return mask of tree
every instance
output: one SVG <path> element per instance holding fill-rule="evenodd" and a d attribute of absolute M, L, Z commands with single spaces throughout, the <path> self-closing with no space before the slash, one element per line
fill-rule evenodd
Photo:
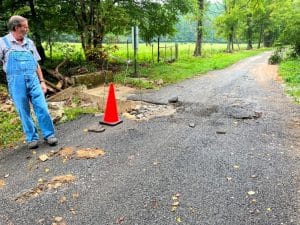
<path fill-rule="evenodd" d="M 109 33 L 119 35 L 130 31 L 133 25 L 140 25 L 141 36 L 147 41 L 151 41 L 154 37 L 172 35 L 175 33 L 175 25 L 179 18 L 180 14 L 188 12 L 190 5 L 189 1 L 173 0 L 163 0 L 159 1 L 153 0 L 141 0 L 139 1 L 131 0 L 49 0 L 45 1 L 41 0 L 22 0 L 18 1 L 10 0 L 0 0 L 0 29 L 1 27 L 1 21 L 7 21 L 8 17 L 15 13 L 27 17 L 30 23 L 31 31 L 39 51 L 44 60 L 44 50 L 42 45 L 42 41 L 47 39 L 50 44 L 53 33 L 75 33 L 79 35 L 81 40 L 82 46 L 85 53 L 91 50 L 100 49 L 100 53 L 105 35 Z"/>
<path fill-rule="evenodd" d="M 172 0 L 170 1 L 158 2 L 144 1 L 141 6 L 140 13 L 135 16 L 134 20 L 140 29 L 140 35 L 144 41 L 150 43 L 153 39 L 157 37 L 170 36 L 174 35 L 176 31 L 175 26 L 179 20 L 181 15 L 188 12 L 190 6 L 188 1 L 182 1 Z"/>
<path fill-rule="evenodd" d="M 7 29 L 6 22 L 7 22 L 6 17 L 7 19 L 7 11 L 5 9 L 4 5 L 4 1 L 2 0 L 0 0 L 0 36 L 2 36 L 6 33 Z"/>
<path fill-rule="evenodd" d="M 2 0 L 2 8 L 4 9 L 5 13 L 3 17 L 3 20 L 7 21 L 11 15 L 20 15 L 25 17 L 29 20 L 30 30 L 30 34 L 34 40 L 38 50 L 43 62 L 45 59 L 45 54 L 44 49 L 42 45 L 43 40 L 47 39 L 51 33 L 54 29 L 56 27 L 55 29 L 67 29 L 64 27 L 58 25 L 62 23 L 62 15 L 58 9 L 56 8 L 60 7 L 58 0 L 49 0 L 45 1 L 41 0 L 22 0 L 18 1 L 8 0 Z M 51 29 L 48 28 L 51 27 Z"/>
<path fill-rule="evenodd" d="M 215 26 L 217 30 L 217 35 L 221 36 L 227 39 L 227 52 L 232 52 L 233 50 L 234 39 L 235 33 L 237 29 L 239 20 L 239 16 L 240 12 L 238 7 L 237 6 L 236 0 L 224 0 L 223 5 L 224 9 L 224 13 L 216 18 L 215 22 Z"/>
<path fill-rule="evenodd" d="M 274 0 L 270 6 L 272 10 L 271 18 L 273 31 L 276 34 L 275 39 L 279 45 L 292 45 L 298 55 L 300 54 L 300 28 L 299 30 L 300 24 L 300 0 Z"/>
<path fill-rule="evenodd" d="M 186 13 L 189 9 L 189 1 L 171 0 L 158 1 L 144 0 L 140 1 L 128 0 L 91 0 L 87 1 L 83 0 L 66 0 L 63 8 L 71 14 L 71 18 L 77 22 L 77 31 L 81 38 L 81 42 L 85 53 L 92 53 L 96 50 L 101 54 L 102 45 L 105 35 L 109 33 L 119 35 L 130 31 L 132 26 L 139 26 L 140 30 L 140 34 L 145 41 L 151 42 L 154 37 L 161 36 L 172 35 L 175 31 L 174 27 L 181 13 Z"/>
<path fill-rule="evenodd" d="M 202 52 L 202 48 L 203 30 L 203 24 L 204 6 L 204 0 L 197 0 L 198 11 L 197 14 L 197 37 L 196 44 L 194 52 L 194 56 L 201 56 Z"/>

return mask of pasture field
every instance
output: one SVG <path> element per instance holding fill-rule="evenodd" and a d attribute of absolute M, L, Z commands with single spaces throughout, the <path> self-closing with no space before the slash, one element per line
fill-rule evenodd
<path fill-rule="evenodd" d="M 52 58 L 53 60 L 65 58 L 66 57 L 73 60 L 84 60 L 84 55 L 83 50 L 80 43 L 69 43 L 55 42 L 52 47 Z M 108 47 L 116 46 L 116 51 L 110 52 L 110 56 L 112 61 L 116 61 L 120 63 L 135 59 L 134 58 L 134 53 L 133 48 L 131 43 L 128 44 L 124 43 L 122 44 L 104 44 L 104 47 Z M 137 62 L 157 62 L 158 48 L 157 43 L 151 44 L 140 43 L 138 46 L 137 57 Z M 226 49 L 226 44 L 214 43 L 204 43 L 202 47 L 202 57 L 210 56 L 214 54 L 224 52 Z M 164 43 L 160 43 L 160 57 L 161 61 L 169 60 L 175 57 L 175 43 L 166 43 L 162 42 Z M 178 43 L 178 59 L 188 59 L 193 57 L 193 52 L 195 47 L 195 43 Z M 241 44 L 239 45 L 235 45 L 236 50 L 246 50 L 246 44 Z M 47 57 L 51 58 L 50 52 L 50 48 L 45 43 L 44 47 L 45 47 Z"/>
<path fill-rule="evenodd" d="M 138 45 L 137 60 L 137 71 L 134 70 L 134 52 L 131 44 L 105 44 L 104 48 L 115 50 L 109 52 L 109 64 L 118 65 L 118 71 L 114 77 L 114 82 L 141 88 L 156 88 L 157 81 L 165 85 L 177 82 L 212 70 L 224 68 L 242 59 L 259 53 L 268 50 L 263 48 L 260 49 L 246 50 L 246 44 L 235 45 L 236 52 L 230 53 L 226 53 L 226 44 L 210 43 L 204 43 L 202 47 L 202 57 L 193 57 L 195 43 L 178 43 L 178 49 L 177 60 L 175 60 L 175 43 L 160 43 L 160 60 L 158 63 L 158 47 L 156 43 L 152 45 L 141 43 Z M 83 61 L 84 57 L 83 51 L 80 44 L 68 43 L 54 43 L 52 56 L 55 61 L 66 57 L 73 61 Z M 46 48 L 46 54 L 49 58 L 49 49 Z"/>
<path fill-rule="evenodd" d="M 204 57 L 190 57 L 180 58 L 176 61 L 171 63 L 163 63 L 165 62 L 151 64 L 139 65 L 137 70 L 138 72 L 136 77 L 129 76 L 133 73 L 133 66 L 129 67 L 128 70 L 124 70 L 118 74 L 115 78 L 118 83 L 130 84 L 142 88 L 156 88 L 156 83 L 163 83 L 163 85 L 167 85 L 200 75 L 212 70 L 221 69 L 231 65 L 240 60 L 260 53 L 267 50 L 266 49 L 250 50 L 252 51 L 245 50 L 241 50 L 237 52 L 231 53 L 221 52 L 208 55 L 208 54 Z M 138 78 L 147 78 L 145 79 L 136 79 Z"/>
<path fill-rule="evenodd" d="M 151 45 L 143 44 L 139 44 L 138 48 L 137 57 L 138 62 L 157 62 L 158 50 L 158 46 L 156 43 Z M 160 61 L 167 61 L 171 60 L 175 58 L 175 43 L 160 43 Z M 209 56 L 213 54 L 224 52 L 226 49 L 226 44 L 212 43 L 204 43 L 202 47 L 202 56 L 204 57 Z M 178 60 L 184 59 L 188 59 L 192 57 L 194 52 L 195 44 L 193 43 L 178 43 Z M 112 55 L 124 60 L 128 59 L 133 61 L 134 57 L 134 52 L 131 44 L 127 46 L 126 44 L 120 44 L 116 46 L 120 49 Z M 241 44 L 239 49 L 245 49 L 247 45 Z M 238 49 L 237 45 L 235 49 Z"/>

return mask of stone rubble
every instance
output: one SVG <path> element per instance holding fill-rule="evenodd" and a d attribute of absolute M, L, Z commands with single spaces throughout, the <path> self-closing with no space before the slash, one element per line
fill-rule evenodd
<path fill-rule="evenodd" d="M 125 113 L 122 115 L 129 119 L 142 120 L 146 120 L 154 117 L 165 116 L 170 115 L 175 113 L 176 111 L 175 107 L 172 105 L 160 105 L 145 103 L 140 104 L 142 105 L 136 105 L 136 107 L 130 110 L 129 110 Z"/>

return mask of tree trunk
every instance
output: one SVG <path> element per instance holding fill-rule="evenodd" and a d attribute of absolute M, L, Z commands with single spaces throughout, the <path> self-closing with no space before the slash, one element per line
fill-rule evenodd
<path fill-rule="evenodd" d="M 259 49 L 261 45 L 261 43 L 263 36 L 263 24 L 261 24 L 260 27 L 259 37 L 258 40 L 258 44 L 257 48 Z"/>
<path fill-rule="evenodd" d="M 231 27 L 230 32 L 228 36 L 227 51 L 228 52 L 232 53 L 230 52 L 232 52 L 234 47 L 233 44 L 234 46 L 233 39 L 234 29 L 235 28 Z"/>
<path fill-rule="evenodd" d="M 202 54 L 202 46 L 203 28 L 203 18 L 204 4 L 204 0 L 198 0 L 199 12 L 198 24 L 197 29 L 197 37 L 196 44 L 194 52 L 194 56 L 201 56 Z"/>
<path fill-rule="evenodd" d="M 91 48 L 91 38 L 89 35 L 89 30 L 91 29 L 90 22 L 90 16 L 88 15 L 87 14 L 86 4 L 84 0 L 80 0 L 79 5 L 80 3 L 80 11 L 78 12 L 74 9 L 72 13 L 77 23 L 78 29 L 80 31 L 80 35 L 81 43 L 85 56 L 87 51 L 87 50 Z M 74 0 L 72 2 L 72 4 L 76 5 L 78 1 Z"/>
<path fill-rule="evenodd" d="M 42 45 L 42 41 L 41 36 L 39 32 L 40 31 L 41 21 L 37 16 L 33 0 L 30 0 L 29 2 L 31 13 L 31 18 L 34 24 L 33 34 L 35 42 L 35 43 L 37 50 L 38 51 L 41 58 L 41 63 L 42 65 L 46 58 L 46 57 L 44 49 Z"/>
<path fill-rule="evenodd" d="M 231 46 L 230 39 L 230 35 L 228 36 L 227 45 L 227 52 L 231 52 Z"/>
<path fill-rule="evenodd" d="M 67 61 L 65 58 L 55 69 L 55 70 L 48 69 L 46 70 L 48 74 L 53 75 L 51 76 L 55 77 L 60 83 L 61 81 L 62 87 L 58 87 L 60 88 L 64 87 L 65 88 L 70 86 L 74 84 L 73 83 L 70 78 L 63 75 L 59 72 L 60 67 L 62 67 Z"/>
<path fill-rule="evenodd" d="M 247 42 L 247 50 L 253 49 L 252 42 L 253 31 L 252 26 L 252 18 L 251 14 L 248 14 L 247 17 L 247 28 L 246 32 Z"/>
<path fill-rule="evenodd" d="M 5 35 L 7 32 L 7 25 L 6 27 L 7 22 L 5 16 L 4 16 L 6 11 L 8 10 L 4 8 L 3 4 L 3 0 L 0 0 L 0 37 Z"/>
<path fill-rule="evenodd" d="M 297 43 L 296 43 L 294 47 L 295 47 L 295 50 L 298 55 L 300 55 L 300 46 L 299 42 Z"/>
<path fill-rule="evenodd" d="M 274 34 L 271 32 L 267 33 L 264 33 L 264 46 L 267 47 L 271 47 L 273 43 Z"/>
<path fill-rule="evenodd" d="M 87 52 L 92 49 L 99 47 L 101 48 L 103 43 L 104 33 L 105 29 L 101 23 L 100 14 L 98 10 L 100 2 L 101 1 L 95 0 L 90 0 L 88 4 L 85 0 L 80 0 L 79 5 L 80 3 L 80 12 L 73 11 L 73 14 L 76 19 L 77 24 L 80 31 L 81 44 L 85 54 L 85 56 L 87 56 Z M 73 0 L 73 4 L 77 4 L 75 0 Z"/>

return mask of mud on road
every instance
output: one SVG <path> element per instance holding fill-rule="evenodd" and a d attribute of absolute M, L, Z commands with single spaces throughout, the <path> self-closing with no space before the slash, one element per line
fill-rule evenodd
<path fill-rule="evenodd" d="M 38 152 L 32 153 L 22 146 L 14 150 L 0 152 L 0 179 L 5 183 L 0 190 L 0 224 L 80 224 L 171 225 L 180 224 L 223 225 L 276 225 L 280 224 L 299 225 L 299 192 L 300 108 L 284 92 L 284 88 L 277 75 L 277 67 L 266 64 L 270 53 L 263 54 L 246 59 L 226 69 L 212 72 L 157 91 L 141 93 L 128 96 L 128 100 L 139 100 L 140 109 L 153 112 L 149 119 L 142 119 L 123 117 L 123 123 L 113 127 L 107 127 L 104 133 L 88 133 L 88 128 L 98 123 L 101 118 L 89 115 L 57 127 L 60 140 L 58 147 L 50 148 L 42 142 Z M 88 150 L 99 155 L 92 154 L 80 159 L 76 156 L 77 152 L 86 152 Z M 165 110 L 173 113 L 162 115 L 161 111 Z M 169 99 L 179 99 L 170 105 Z"/>

